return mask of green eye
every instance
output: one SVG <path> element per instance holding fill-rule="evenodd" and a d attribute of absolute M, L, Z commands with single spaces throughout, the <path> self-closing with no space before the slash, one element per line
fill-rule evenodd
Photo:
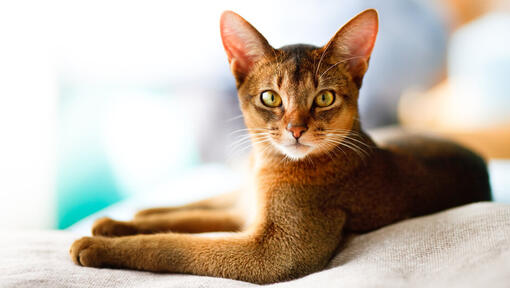
<path fill-rule="evenodd" d="M 334 102 L 335 98 L 333 92 L 326 90 L 325 90 L 315 97 L 314 102 L 318 107 L 325 107 L 329 106 Z"/>
<path fill-rule="evenodd" d="M 276 92 L 269 90 L 261 93 L 261 100 L 265 106 L 272 107 L 272 108 L 281 106 L 282 102 L 281 98 Z"/>

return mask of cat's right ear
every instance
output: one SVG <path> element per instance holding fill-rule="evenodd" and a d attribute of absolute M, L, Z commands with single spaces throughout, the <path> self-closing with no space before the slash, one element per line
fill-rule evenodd
<path fill-rule="evenodd" d="M 249 23 L 237 14 L 231 11 L 226 11 L 222 13 L 220 21 L 220 29 L 223 45 L 227 55 L 231 70 L 237 81 L 238 85 L 243 82 L 244 79 L 254 64 L 267 54 L 273 49 L 265 38 Z"/>

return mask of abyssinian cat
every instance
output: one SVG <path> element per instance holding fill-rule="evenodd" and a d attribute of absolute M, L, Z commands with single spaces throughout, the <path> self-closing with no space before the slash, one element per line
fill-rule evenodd
<path fill-rule="evenodd" d="M 220 23 L 221 35 L 231 69 L 236 79 L 241 108 L 254 146 L 250 162 L 252 179 L 244 194 L 234 193 L 179 207 L 159 208 L 140 211 L 132 221 L 121 222 L 106 218 L 98 220 L 93 227 L 93 237 L 84 237 L 73 244 L 70 251 L 73 261 L 80 265 L 94 267 L 115 267 L 160 272 L 170 272 L 223 277 L 258 283 L 269 283 L 297 278 L 324 268 L 339 246 L 344 232 L 365 232 L 405 219 L 476 201 L 491 200 L 486 163 L 474 153 L 453 143 L 429 137 L 397 133 L 376 144 L 361 128 L 358 115 L 357 98 L 378 31 L 378 17 L 375 10 L 366 10 L 345 24 L 325 46 L 295 45 L 274 49 L 257 30 L 237 14 L 228 11 L 223 13 Z M 209 238 L 194 233 L 230 230 L 235 233 Z M 256 205 L 252 215 L 246 207 L 246 203 Z"/>

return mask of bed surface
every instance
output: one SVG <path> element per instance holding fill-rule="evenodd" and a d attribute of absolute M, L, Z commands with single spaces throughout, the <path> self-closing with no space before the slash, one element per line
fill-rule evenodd
<path fill-rule="evenodd" d="M 276 287 L 508 287 L 510 280 L 510 205 L 497 203 L 476 203 L 427 216 L 403 221 L 363 235 L 350 235 L 345 242 L 343 249 L 332 260 L 326 270 L 292 281 L 272 285 Z M 71 243 L 82 235 L 75 232 L 65 231 L 3 231 L 0 236 L 0 287 L 187 287 L 252 287 L 257 285 L 233 280 L 189 275 L 157 274 L 147 272 L 79 267 L 72 262 L 68 254 Z"/>
<path fill-rule="evenodd" d="M 403 221 L 363 235 L 351 235 L 346 240 L 343 248 L 325 270 L 290 282 L 273 284 L 278 287 L 482 287 L 509 287 L 510 279 L 510 204 L 494 203 L 478 203 L 453 209 L 432 215 Z M 118 203 L 84 219 L 66 231 L 0 231 L 0 287 L 191 287 L 252 287 L 257 285 L 233 280 L 189 275 L 163 274 L 123 270 L 87 268 L 76 266 L 71 260 L 68 253 L 71 243 L 82 236 L 89 235 L 92 223 L 97 217 L 107 216 L 121 220 L 131 218 L 134 212 L 142 208 L 165 205 L 178 205 L 238 188 L 240 176 L 223 166 L 209 165 L 184 174 L 153 191 Z M 510 161 L 490 161 L 489 167 L 494 198 L 496 201 L 510 203 Z"/>

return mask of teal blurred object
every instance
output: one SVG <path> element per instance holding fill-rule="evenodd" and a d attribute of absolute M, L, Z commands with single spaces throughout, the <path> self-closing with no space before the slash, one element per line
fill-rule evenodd
<path fill-rule="evenodd" d="M 104 97 L 100 97 L 99 91 L 84 88 L 63 85 L 60 90 L 59 105 L 59 137 L 57 155 L 58 159 L 57 176 L 57 224 L 59 229 L 64 229 L 83 218 L 122 199 L 123 198 L 115 182 L 111 166 L 108 161 L 101 143 L 101 128 L 104 121 L 103 116 L 105 112 Z"/>
<path fill-rule="evenodd" d="M 179 97 L 173 97 L 176 93 L 167 89 L 155 89 L 151 87 L 123 87 L 75 85 L 61 85 L 59 103 L 59 140 L 57 154 L 58 159 L 57 176 L 57 202 L 58 228 L 63 229 L 85 217 L 130 196 L 154 190 L 160 185 L 198 162 L 198 155 L 191 125 L 176 125 L 176 123 L 191 123 L 189 118 L 195 115 L 186 115 L 185 104 Z"/>
<path fill-rule="evenodd" d="M 86 168 L 75 168 L 74 165 L 80 165 L 80 163 L 67 162 L 62 164 L 58 178 L 57 195 L 57 201 L 58 229 L 64 229 L 85 217 L 106 207 L 124 198 L 119 191 L 114 180 L 113 174 L 107 162 L 104 161 L 104 155 L 90 155 L 91 157 L 86 164 Z"/>

